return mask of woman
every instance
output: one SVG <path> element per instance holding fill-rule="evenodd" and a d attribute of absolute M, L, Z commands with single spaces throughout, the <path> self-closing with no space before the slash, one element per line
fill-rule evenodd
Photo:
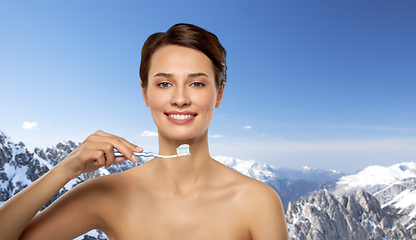
<path fill-rule="evenodd" d="M 39 214 L 39 209 L 66 183 L 84 172 L 93 171 L 103 166 L 109 167 L 113 163 L 128 160 L 123 157 L 114 158 L 114 148 L 118 150 L 132 162 L 138 162 L 132 151 L 143 151 L 139 147 L 119 137 L 100 131 L 91 135 L 76 149 L 49 172 L 1 206 L 0 213 L 0 231 L 3 239 L 72 239 L 92 229 L 100 229 L 111 239 L 264 239 L 287 239 L 288 235 L 282 205 L 277 193 L 265 184 L 247 177 L 221 164 L 210 157 L 208 147 L 208 128 L 213 116 L 214 108 L 220 107 L 226 78 L 225 51 L 215 35 L 195 26 L 187 24 L 177 24 L 165 32 L 151 35 L 143 46 L 140 70 L 141 86 L 145 104 L 149 107 L 159 135 L 159 155 L 174 155 L 178 146 L 184 143 L 189 144 L 191 155 L 170 159 L 155 159 L 127 171 L 89 180 L 72 189 Z"/>

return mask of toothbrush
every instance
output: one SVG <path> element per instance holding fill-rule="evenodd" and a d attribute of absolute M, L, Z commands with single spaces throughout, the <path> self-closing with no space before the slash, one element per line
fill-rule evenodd
<path fill-rule="evenodd" d="M 190 151 L 189 150 L 190 145 L 186 144 L 182 144 L 175 150 L 177 150 L 177 154 L 175 155 L 160 155 L 155 153 L 149 152 L 143 152 L 137 153 L 139 152 L 134 152 L 134 155 L 137 156 L 146 157 L 165 158 L 173 158 L 182 156 L 186 156 L 191 155 Z M 115 150 L 114 153 L 115 157 L 123 157 L 124 155 L 119 152 L 120 151 Z"/>

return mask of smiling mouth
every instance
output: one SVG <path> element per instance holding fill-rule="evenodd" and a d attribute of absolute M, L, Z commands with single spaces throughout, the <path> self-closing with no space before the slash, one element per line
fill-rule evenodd
<path fill-rule="evenodd" d="M 188 111 L 184 112 L 172 111 L 170 112 L 166 112 L 165 114 L 170 120 L 175 122 L 176 123 L 185 123 L 190 121 L 194 119 L 197 115 L 195 112 L 190 112 Z"/>
<path fill-rule="evenodd" d="M 196 114 L 194 115 L 190 115 L 174 114 L 166 114 L 170 117 L 178 120 L 183 120 L 191 118 L 195 116 L 196 116 Z"/>

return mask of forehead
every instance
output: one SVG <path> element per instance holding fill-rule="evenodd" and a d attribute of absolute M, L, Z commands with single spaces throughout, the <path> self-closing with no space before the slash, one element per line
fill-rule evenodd
<path fill-rule="evenodd" d="M 149 77 L 153 76 L 155 72 L 161 72 L 177 74 L 184 73 L 188 74 L 189 73 L 202 72 L 206 73 L 210 77 L 214 77 L 214 69 L 212 61 L 202 52 L 192 48 L 175 45 L 168 45 L 158 48 L 153 54 L 150 62 Z"/>

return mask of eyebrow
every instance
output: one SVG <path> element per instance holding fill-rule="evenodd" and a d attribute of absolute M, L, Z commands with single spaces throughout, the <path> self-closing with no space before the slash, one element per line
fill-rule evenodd
<path fill-rule="evenodd" d="M 158 73 L 153 76 L 154 77 L 159 77 L 157 76 L 165 77 L 169 78 L 175 76 L 173 74 L 165 73 Z"/>
<path fill-rule="evenodd" d="M 189 79 L 190 78 L 194 78 L 196 77 L 203 76 L 208 77 L 208 75 L 204 73 L 200 72 L 198 73 L 192 73 L 188 74 Z M 155 77 L 159 77 L 157 76 L 163 77 L 170 78 L 174 76 L 174 74 L 166 73 L 158 73 L 153 76 Z"/>
<path fill-rule="evenodd" d="M 200 72 L 201 73 L 194 73 L 188 74 L 188 77 L 191 78 L 202 76 L 208 77 L 208 75 L 204 73 Z"/>

